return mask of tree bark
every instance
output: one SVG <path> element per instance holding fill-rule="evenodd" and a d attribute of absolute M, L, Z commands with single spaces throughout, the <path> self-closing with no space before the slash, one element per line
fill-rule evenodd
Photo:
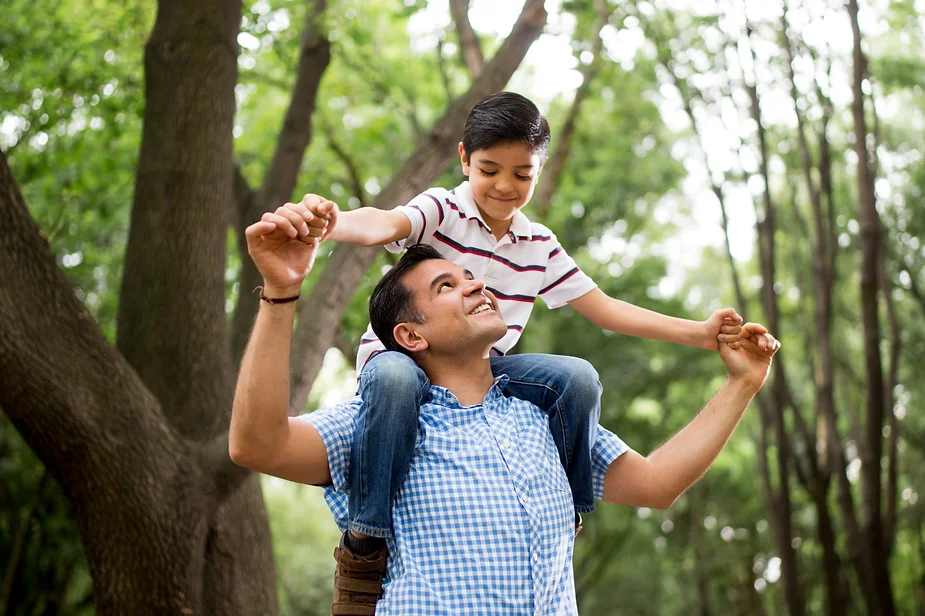
<path fill-rule="evenodd" d="M 217 614 L 276 613 L 276 598 L 268 531 L 256 477 L 237 490 L 235 499 L 250 498 L 246 507 L 216 498 L 221 490 L 209 474 L 203 473 L 195 453 L 195 444 L 183 439 L 170 423 L 159 402 L 123 357 L 109 344 L 60 271 L 44 237 L 28 213 L 4 156 L 0 154 L 0 256 L 6 271 L 0 282 L 0 406 L 58 484 L 71 504 L 93 581 L 94 603 L 98 614 L 212 613 Z M 232 563 L 211 570 L 238 584 L 234 593 L 221 597 L 228 608 L 205 612 L 203 605 L 220 600 L 208 592 L 213 586 L 206 565 L 217 561 L 206 549 L 209 529 L 224 527 L 239 537 Z"/>
<path fill-rule="evenodd" d="M 863 86 L 867 73 L 866 59 L 862 51 L 857 0 L 848 0 L 847 4 L 853 35 L 853 102 L 852 106 L 857 164 L 861 256 L 860 271 L 860 290 L 866 378 L 865 427 L 861 450 L 862 463 L 861 476 L 863 524 L 864 537 L 872 559 L 874 589 L 877 595 L 878 614 L 894 615 L 895 609 L 884 542 L 881 515 L 881 484 L 882 430 L 885 412 L 884 405 L 885 396 L 880 346 L 878 265 L 880 257 L 882 232 L 880 219 L 877 211 L 870 152 L 868 151 Z"/>
<path fill-rule="evenodd" d="M 477 78 L 485 67 L 485 60 L 477 34 L 473 30 L 468 16 L 470 5 L 469 0 L 449 0 L 449 6 L 451 15 L 455 25 L 459 41 L 461 58 L 467 67 L 472 79 Z"/>
<path fill-rule="evenodd" d="M 246 192 L 236 200 L 238 216 L 236 227 L 241 263 L 238 299 L 232 321 L 231 345 L 235 366 L 241 360 L 259 305 L 250 292 L 263 281 L 247 252 L 244 230 L 261 217 L 264 212 L 271 211 L 291 199 L 305 153 L 312 139 L 312 118 L 316 105 L 317 95 L 322 77 L 331 60 L 331 45 L 321 27 L 321 19 L 326 9 L 326 0 L 307 0 L 306 16 L 301 39 L 298 67 L 288 109 L 280 131 L 272 161 L 257 194 Z"/>
<path fill-rule="evenodd" d="M 834 253 L 838 246 L 831 241 L 830 227 L 836 222 L 823 213 L 822 200 L 823 195 L 831 199 L 831 172 L 826 131 L 828 116 L 824 111 L 822 129 L 819 135 L 821 153 L 819 163 L 821 186 L 817 186 L 813 179 L 811 158 L 807 141 L 793 66 L 793 48 L 788 30 L 789 26 L 786 7 L 782 15 L 782 39 L 787 58 L 792 98 L 797 119 L 797 127 L 803 173 L 811 206 L 814 236 L 814 246 L 811 252 L 814 287 L 814 316 L 819 359 L 818 371 L 814 376 L 816 403 L 819 415 L 825 419 L 824 430 L 829 433 L 835 430 L 834 385 L 831 340 L 831 304 L 834 275 Z M 847 599 L 840 572 L 841 564 L 837 551 L 828 501 L 831 465 L 823 464 L 824 471 L 819 471 L 819 464 L 812 465 L 817 470 L 812 495 L 817 511 L 817 534 L 823 549 L 823 575 L 825 590 L 827 616 L 837 616 L 845 612 Z M 823 441 L 836 443 L 841 451 L 841 442 L 836 431 L 834 438 Z M 835 472 L 843 473 L 847 470 L 842 465 Z M 810 451 L 811 462 L 815 460 L 814 454 Z M 837 458 L 844 460 L 843 452 Z M 828 212 L 832 211 L 830 202 Z"/>
<path fill-rule="evenodd" d="M 459 137 L 459 131 L 470 109 L 482 98 L 503 88 L 523 59 L 528 49 L 541 33 L 547 18 L 543 0 L 527 0 L 520 16 L 499 50 L 468 90 L 449 105 L 443 116 L 426 135 L 417 148 L 388 184 L 376 197 L 371 206 L 385 209 L 406 202 L 427 188 L 453 157 Z M 315 288 L 323 291 L 313 293 L 300 307 L 292 352 L 291 413 L 298 414 L 304 409 L 312 385 L 322 364 L 325 350 L 334 344 L 343 314 L 358 285 L 375 258 L 378 249 L 343 244 L 336 246 Z"/>

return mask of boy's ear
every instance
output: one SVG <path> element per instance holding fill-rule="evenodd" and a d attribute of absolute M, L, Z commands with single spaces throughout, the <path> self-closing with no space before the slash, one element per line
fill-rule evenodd
<path fill-rule="evenodd" d="M 463 174 L 467 177 L 470 173 L 470 169 L 468 157 L 466 154 L 463 142 L 459 142 L 458 147 L 459 156 Z"/>
<path fill-rule="evenodd" d="M 424 338 L 407 323 L 400 323 L 395 326 L 393 330 L 393 334 L 397 343 L 404 348 L 413 353 L 417 353 L 426 350 L 429 346 L 428 341 Z"/>

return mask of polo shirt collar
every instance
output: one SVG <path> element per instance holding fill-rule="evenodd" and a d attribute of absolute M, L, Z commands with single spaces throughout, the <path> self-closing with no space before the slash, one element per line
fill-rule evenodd
<path fill-rule="evenodd" d="M 456 197 L 457 204 L 467 217 L 475 218 L 480 221 L 485 229 L 490 229 L 481 214 L 475 202 L 471 192 L 471 187 L 468 181 L 465 181 L 458 186 L 453 191 Z M 530 221 L 519 209 L 514 215 L 510 229 L 508 234 L 511 238 L 512 243 L 516 243 L 519 238 L 523 238 L 532 239 L 532 231 Z"/>

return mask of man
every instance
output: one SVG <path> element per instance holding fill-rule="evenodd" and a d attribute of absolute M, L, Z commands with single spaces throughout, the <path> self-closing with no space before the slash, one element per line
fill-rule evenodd
<path fill-rule="evenodd" d="M 429 380 L 418 424 L 418 439 L 410 470 L 393 504 L 393 525 L 384 595 L 376 606 L 378 581 L 375 561 L 369 561 L 369 585 L 352 580 L 337 588 L 333 613 L 347 613 L 336 596 L 369 595 L 368 613 L 391 614 L 577 614 L 572 572 L 573 504 L 544 413 L 536 406 L 504 395 L 506 377 L 494 378 L 487 357 L 492 345 L 508 331 L 492 295 L 466 270 L 441 258 L 434 250 L 422 247 L 410 250 L 378 284 L 371 301 L 371 319 L 377 331 L 421 366 Z M 302 483 L 328 486 L 326 498 L 340 524 L 346 515 L 348 469 L 358 399 L 303 418 L 288 418 L 289 347 L 298 289 L 310 269 L 326 220 L 284 206 L 247 229 L 248 249 L 264 278 L 261 308 L 241 368 L 235 399 L 230 438 L 231 459 L 249 468 Z M 591 453 L 596 497 L 613 503 L 665 509 L 705 472 L 726 443 L 750 401 L 763 384 L 778 343 L 758 324 L 745 324 L 738 349 L 720 349 L 729 377 L 714 397 L 686 427 L 646 459 L 626 447 L 614 434 L 600 428 Z"/>

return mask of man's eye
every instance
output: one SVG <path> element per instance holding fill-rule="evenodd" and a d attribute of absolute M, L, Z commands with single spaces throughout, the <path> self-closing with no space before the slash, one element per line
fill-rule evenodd
<path fill-rule="evenodd" d="M 448 282 L 442 282 L 438 287 L 438 293 L 440 292 L 446 288 L 452 288 L 452 285 Z"/>

